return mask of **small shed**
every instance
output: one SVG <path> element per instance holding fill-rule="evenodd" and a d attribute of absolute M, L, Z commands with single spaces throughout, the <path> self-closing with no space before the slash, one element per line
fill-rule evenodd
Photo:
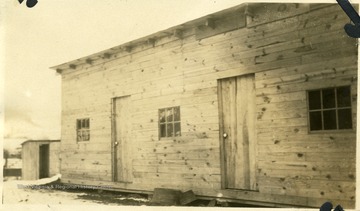
<path fill-rule="evenodd" d="M 22 158 L 23 162 L 22 173 L 22 180 L 35 180 L 50 177 L 55 175 L 59 173 L 60 169 L 59 155 L 60 145 L 60 140 L 28 140 L 22 143 Z"/>
<path fill-rule="evenodd" d="M 62 101 L 61 166 L 62 182 L 77 184 L 102 185 L 122 190 L 143 192 L 161 188 L 178 189 L 182 191 L 192 190 L 196 195 L 259 205 L 294 207 L 319 207 L 328 200 L 347 208 L 353 208 L 355 204 L 355 174 L 358 52 L 356 39 L 347 36 L 343 27 L 350 20 L 338 4 L 254 3 L 245 4 L 212 14 L 88 56 L 53 67 L 62 76 Z"/>

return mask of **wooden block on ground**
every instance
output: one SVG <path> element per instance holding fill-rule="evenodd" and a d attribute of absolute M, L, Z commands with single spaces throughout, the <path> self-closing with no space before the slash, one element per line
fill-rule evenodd
<path fill-rule="evenodd" d="M 186 205 L 196 200 L 197 199 L 193 191 L 192 190 L 188 190 L 190 191 L 187 191 L 181 194 L 180 201 L 180 205 Z"/>
<path fill-rule="evenodd" d="M 181 195 L 181 191 L 172 189 L 156 188 L 154 190 L 154 194 L 150 204 L 152 205 L 165 206 L 179 205 L 179 200 Z"/>

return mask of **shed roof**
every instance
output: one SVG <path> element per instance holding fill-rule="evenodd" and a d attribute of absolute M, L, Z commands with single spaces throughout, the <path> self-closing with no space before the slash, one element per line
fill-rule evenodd
<path fill-rule="evenodd" d="M 48 143 L 53 142 L 60 142 L 60 140 L 27 140 L 21 143 L 21 145 L 23 145 L 26 143 L 35 142 L 50 142 Z"/>

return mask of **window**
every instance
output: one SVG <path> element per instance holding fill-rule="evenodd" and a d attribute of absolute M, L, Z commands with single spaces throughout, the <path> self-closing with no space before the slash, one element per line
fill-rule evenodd
<path fill-rule="evenodd" d="M 77 141 L 89 141 L 90 139 L 90 122 L 89 118 L 84 118 L 86 119 L 77 119 Z"/>
<path fill-rule="evenodd" d="M 308 91 L 308 99 L 309 117 L 310 131 L 338 130 L 348 129 L 352 129 L 352 120 L 351 101 L 351 97 L 350 86 L 343 86 L 343 87 L 320 89 L 322 90 L 316 90 Z"/>
<path fill-rule="evenodd" d="M 160 138 L 167 137 L 176 137 L 181 135 L 181 131 L 180 114 L 180 107 L 173 107 L 169 108 L 159 109 L 159 136 Z"/>

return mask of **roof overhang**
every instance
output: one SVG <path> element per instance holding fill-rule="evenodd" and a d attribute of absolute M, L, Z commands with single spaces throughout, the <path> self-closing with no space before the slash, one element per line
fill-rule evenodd
<path fill-rule="evenodd" d="M 261 5 L 258 3 L 245 3 L 240 5 L 211 14 L 170 28 L 163 30 L 141 38 L 128 42 L 122 44 L 99 52 L 97 53 L 74 60 L 58 65 L 49 68 L 57 71 L 59 73 L 66 69 L 76 69 L 77 66 L 85 64 L 91 64 L 97 60 L 106 58 L 112 55 L 123 51 L 125 53 L 131 53 L 132 48 L 144 44 L 154 44 L 156 40 L 169 36 L 175 36 L 181 39 L 181 32 L 195 27 L 199 27 L 203 26 L 210 27 L 214 27 L 213 23 L 215 19 L 222 18 L 227 15 L 232 13 L 236 13 L 245 14 L 248 10 L 249 7 L 257 7 Z"/>

